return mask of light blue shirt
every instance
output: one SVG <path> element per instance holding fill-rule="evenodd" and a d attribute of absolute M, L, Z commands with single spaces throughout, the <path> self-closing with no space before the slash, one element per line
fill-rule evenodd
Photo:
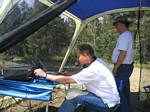
<path fill-rule="evenodd" d="M 122 33 L 117 40 L 117 43 L 113 51 L 112 56 L 112 62 L 115 63 L 117 62 L 118 57 L 120 53 L 120 50 L 127 51 L 126 57 L 125 58 L 123 64 L 131 64 L 134 60 L 134 55 L 133 44 L 133 40 L 132 33 L 130 31 L 126 31 Z"/>

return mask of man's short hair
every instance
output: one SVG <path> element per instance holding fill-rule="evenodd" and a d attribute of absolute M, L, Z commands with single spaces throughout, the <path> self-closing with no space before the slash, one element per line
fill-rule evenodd
<path fill-rule="evenodd" d="M 77 48 L 77 50 L 78 48 L 81 54 L 85 54 L 85 53 L 93 57 L 95 56 L 95 54 L 93 48 L 88 44 L 80 44 L 82 45 L 78 45 Z"/>

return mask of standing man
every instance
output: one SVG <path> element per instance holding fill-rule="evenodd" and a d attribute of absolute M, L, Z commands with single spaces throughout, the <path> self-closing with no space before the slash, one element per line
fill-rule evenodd
<path fill-rule="evenodd" d="M 120 91 L 121 103 L 122 112 L 129 112 L 130 100 L 130 82 L 129 77 L 131 76 L 133 69 L 134 54 L 133 45 L 133 39 L 132 34 L 129 30 L 129 23 L 131 23 L 127 20 L 126 16 L 121 16 L 117 17 L 113 25 L 117 28 L 116 29 L 120 34 L 115 47 L 113 51 L 112 57 L 112 61 L 114 65 L 112 72 L 116 79 L 116 80 L 120 79 L 118 80 L 122 83 L 119 83 L 121 87 L 117 87 L 120 88 L 122 89 L 118 91 Z"/>
<path fill-rule="evenodd" d="M 55 76 L 53 75 L 47 74 L 41 69 L 36 69 L 34 72 L 36 76 L 38 76 L 45 77 L 47 80 L 56 81 L 60 83 L 68 84 L 71 83 L 76 83 L 85 85 L 86 89 L 87 89 L 86 94 L 84 91 L 84 94 L 81 94 L 71 99 L 68 99 L 64 101 L 58 112 L 74 112 L 78 104 L 83 104 L 87 103 L 93 105 L 100 108 L 101 112 L 110 112 L 110 110 L 109 108 L 113 107 L 120 102 L 119 94 L 117 89 L 114 77 L 111 71 L 108 66 L 104 61 L 99 58 L 96 58 L 94 52 L 93 48 L 90 45 L 86 44 L 82 44 L 77 47 L 77 56 L 78 62 L 82 65 L 89 65 L 85 68 L 83 69 L 79 72 L 70 76 L 69 74 Z"/>

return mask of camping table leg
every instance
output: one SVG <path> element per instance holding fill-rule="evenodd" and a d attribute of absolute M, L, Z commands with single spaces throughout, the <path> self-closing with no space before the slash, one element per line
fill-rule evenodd
<path fill-rule="evenodd" d="M 48 112 L 49 111 L 48 106 L 49 108 L 49 100 L 46 105 L 46 110 L 45 108 L 46 111 L 44 112 Z"/>
<path fill-rule="evenodd" d="M 31 100 L 28 100 L 29 102 L 28 106 L 29 112 L 32 112 Z"/>

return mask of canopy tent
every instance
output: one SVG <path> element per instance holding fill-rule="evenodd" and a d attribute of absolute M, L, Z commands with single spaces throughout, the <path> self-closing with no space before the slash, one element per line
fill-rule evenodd
<path fill-rule="evenodd" d="M 12 46 L 23 40 L 36 31 L 44 25 L 48 23 L 50 21 L 64 11 L 63 13 L 65 15 L 71 18 L 75 21 L 76 25 L 76 27 L 72 40 L 61 65 L 59 71 L 62 71 L 64 66 L 73 47 L 80 33 L 86 25 L 87 23 L 104 14 L 109 14 L 118 12 L 139 10 L 145 10 L 150 9 L 150 0 L 77 0 L 38 0 L 42 3 L 48 6 L 51 6 L 52 4 L 56 4 L 56 7 L 47 10 L 42 13 L 38 16 L 34 18 L 26 23 L 15 29 L 7 33 L 0 37 L 0 52 L 2 52 L 6 50 Z M 67 8 L 68 8 L 65 12 L 64 10 Z M 78 1 L 75 3 L 73 2 Z M 56 3 L 57 1 L 57 5 Z"/>
<path fill-rule="evenodd" d="M 73 47 L 79 35 L 82 30 L 86 25 L 86 24 L 94 19 L 99 17 L 100 15 L 113 13 L 125 11 L 129 11 L 138 10 L 140 6 L 141 11 L 142 10 L 149 9 L 150 7 L 150 0 L 77 0 L 79 1 L 69 7 L 63 14 L 71 18 L 75 21 L 76 25 L 76 27 L 72 40 L 68 49 L 65 56 L 60 68 L 59 71 L 62 71 L 64 66 Z M 44 4 L 50 6 L 58 0 L 38 0 Z"/>

